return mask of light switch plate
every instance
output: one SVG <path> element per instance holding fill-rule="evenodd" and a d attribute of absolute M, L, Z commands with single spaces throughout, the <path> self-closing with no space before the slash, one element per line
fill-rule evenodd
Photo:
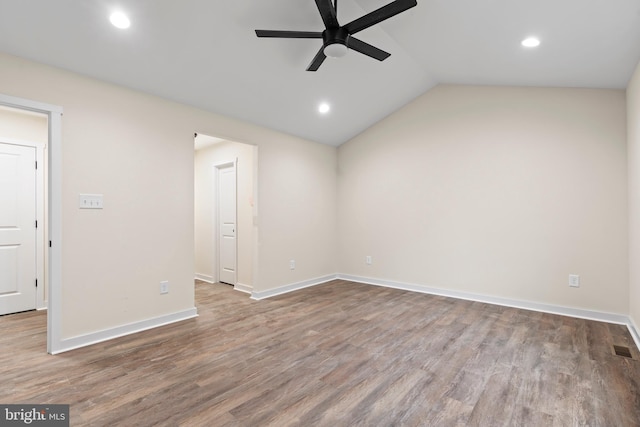
<path fill-rule="evenodd" d="M 79 194 L 79 209 L 103 209 L 103 194 Z"/>

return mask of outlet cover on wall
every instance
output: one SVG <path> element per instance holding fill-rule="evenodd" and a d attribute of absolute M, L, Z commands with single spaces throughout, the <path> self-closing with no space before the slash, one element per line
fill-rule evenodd
<path fill-rule="evenodd" d="M 569 277 L 569 286 L 572 287 L 580 287 L 580 276 L 578 275 L 570 274 Z"/>
<path fill-rule="evenodd" d="M 291 270 L 295 270 L 295 260 L 291 260 L 290 259 L 289 264 Z"/>
<path fill-rule="evenodd" d="M 370 256 L 366 256 L 365 258 L 365 262 L 367 265 L 371 265 L 372 263 L 372 257 Z"/>
<path fill-rule="evenodd" d="M 161 281 L 160 284 L 160 294 L 168 294 L 169 292 L 169 282 L 167 281 Z"/>

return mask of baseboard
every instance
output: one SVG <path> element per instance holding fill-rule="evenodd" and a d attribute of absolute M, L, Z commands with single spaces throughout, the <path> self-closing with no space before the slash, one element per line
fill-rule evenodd
<path fill-rule="evenodd" d="M 215 281 L 212 276 L 207 275 L 198 273 L 195 274 L 195 279 L 203 281 L 209 283 L 215 283 Z"/>
<path fill-rule="evenodd" d="M 253 291 L 253 287 L 251 285 L 247 285 L 239 283 L 238 283 L 234 285 L 234 290 L 250 294 L 252 294 Z"/>
<path fill-rule="evenodd" d="M 399 282 L 342 274 L 338 274 L 337 278 L 350 281 L 422 293 L 480 302 L 497 305 L 567 316 L 624 325 L 629 325 L 630 319 L 626 315 L 588 310 L 520 300 L 496 297 L 459 291 L 449 290 Z"/>
<path fill-rule="evenodd" d="M 61 340 L 52 354 L 58 354 L 64 352 L 98 343 L 131 334 L 192 318 L 197 317 L 197 310 L 195 307 L 190 309 L 137 322 L 84 335 Z"/>
<path fill-rule="evenodd" d="M 528 310 L 610 323 L 623 325 L 627 327 L 638 349 L 640 349 L 640 330 L 631 318 L 626 315 L 547 304 L 528 301 L 518 300 L 444 289 L 399 282 L 371 278 L 338 273 L 291 284 L 260 292 L 251 291 L 251 299 L 260 300 L 324 283 L 336 279 L 340 279 L 360 283 L 391 288 L 473 301 Z"/>
<path fill-rule="evenodd" d="M 635 343 L 637 349 L 640 350 L 640 330 L 636 325 L 633 319 L 629 317 L 628 321 L 627 326 L 632 337 Z"/>
<path fill-rule="evenodd" d="M 337 278 L 337 274 L 334 274 L 325 276 L 295 283 L 264 291 L 257 292 L 253 291 L 250 297 L 255 300 L 259 300 L 290 292 L 309 287 L 328 282 Z"/>

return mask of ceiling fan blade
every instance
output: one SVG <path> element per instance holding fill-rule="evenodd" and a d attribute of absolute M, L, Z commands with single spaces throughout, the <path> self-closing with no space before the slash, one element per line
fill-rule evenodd
<path fill-rule="evenodd" d="M 331 0 L 315 0 L 319 11 L 323 21 L 326 28 L 338 28 L 339 26 L 337 18 L 336 11 L 333 5 Z"/>
<path fill-rule="evenodd" d="M 350 36 L 348 39 L 347 44 L 348 47 L 363 54 L 378 60 L 382 61 L 389 57 L 390 53 L 384 51 L 378 48 L 360 40 L 354 37 Z"/>
<path fill-rule="evenodd" d="M 322 32 L 295 31 L 277 30 L 255 30 L 257 36 L 260 37 L 283 38 L 322 38 Z"/>
<path fill-rule="evenodd" d="M 326 56 L 324 53 L 324 46 L 322 46 L 310 64 L 306 70 L 307 71 L 317 71 L 320 66 L 326 58 Z"/>
<path fill-rule="evenodd" d="M 378 23 L 383 21 L 417 5 L 417 0 L 397 0 L 392 2 L 349 23 L 343 27 L 347 30 L 349 34 L 354 34 Z"/>

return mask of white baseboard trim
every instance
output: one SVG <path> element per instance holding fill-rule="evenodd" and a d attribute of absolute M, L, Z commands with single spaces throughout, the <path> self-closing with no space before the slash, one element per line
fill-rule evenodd
<path fill-rule="evenodd" d="M 55 351 L 51 354 L 56 354 L 87 346 L 116 338 L 169 324 L 197 317 L 197 310 L 195 307 L 186 310 L 141 321 L 75 337 L 61 340 Z"/>
<path fill-rule="evenodd" d="M 355 282 L 398 289 L 474 301 L 541 312 L 568 316 L 572 317 L 624 325 L 629 325 L 630 319 L 626 315 L 588 310 L 527 301 L 518 300 L 457 291 L 404 283 L 343 274 L 338 274 L 336 278 Z"/>
<path fill-rule="evenodd" d="M 259 300 L 294 291 L 328 282 L 337 278 L 337 274 L 329 275 L 317 278 L 307 280 L 279 287 L 264 291 L 257 292 L 253 291 L 251 295 L 251 299 Z"/>
<path fill-rule="evenodd" d="M 637 326 L 634 321 L 630 316 L 628 320 L 627 326 L 632 337 L 638 350 L 640 350 L 640 330 Z"/>
<path fill-rule="evenodd" d="M 243 292 L 251 292 L 251 299 L 260 300 L 328 282 L 332 280 L 339 279 L 366 284 L 410 291 L 420 293 L 436 295 L 485 303 L 547 313 L 623 325 L 627 326 L 637 348 L 640 349 L 640 330 L 629 316 L 612 313 L 526 301 L 444 289 L 386 280 L 337 273 L 333 275 L 329 275 L 295 283 L 264 291 L 256 292 L 248 289 Z M 238 284 L 234 289 L 240 286 L 247 286 Z"/>
<path fill-rule="evenodd" d="M 236 290 L 245 293 L 252 294 L 253 290 L 253 288 L 251 285 L 241 284 L 243 283 L 238 283 L 234 285 L 234 290 Z"/>
<path fill-rule="evenodd" d="M 209 283 L 215 283 L 215 281 L 212 276 L 207 275 L 198 273 L 195 274 L 195 279 L 201 280 L 206 282 Z"/>

